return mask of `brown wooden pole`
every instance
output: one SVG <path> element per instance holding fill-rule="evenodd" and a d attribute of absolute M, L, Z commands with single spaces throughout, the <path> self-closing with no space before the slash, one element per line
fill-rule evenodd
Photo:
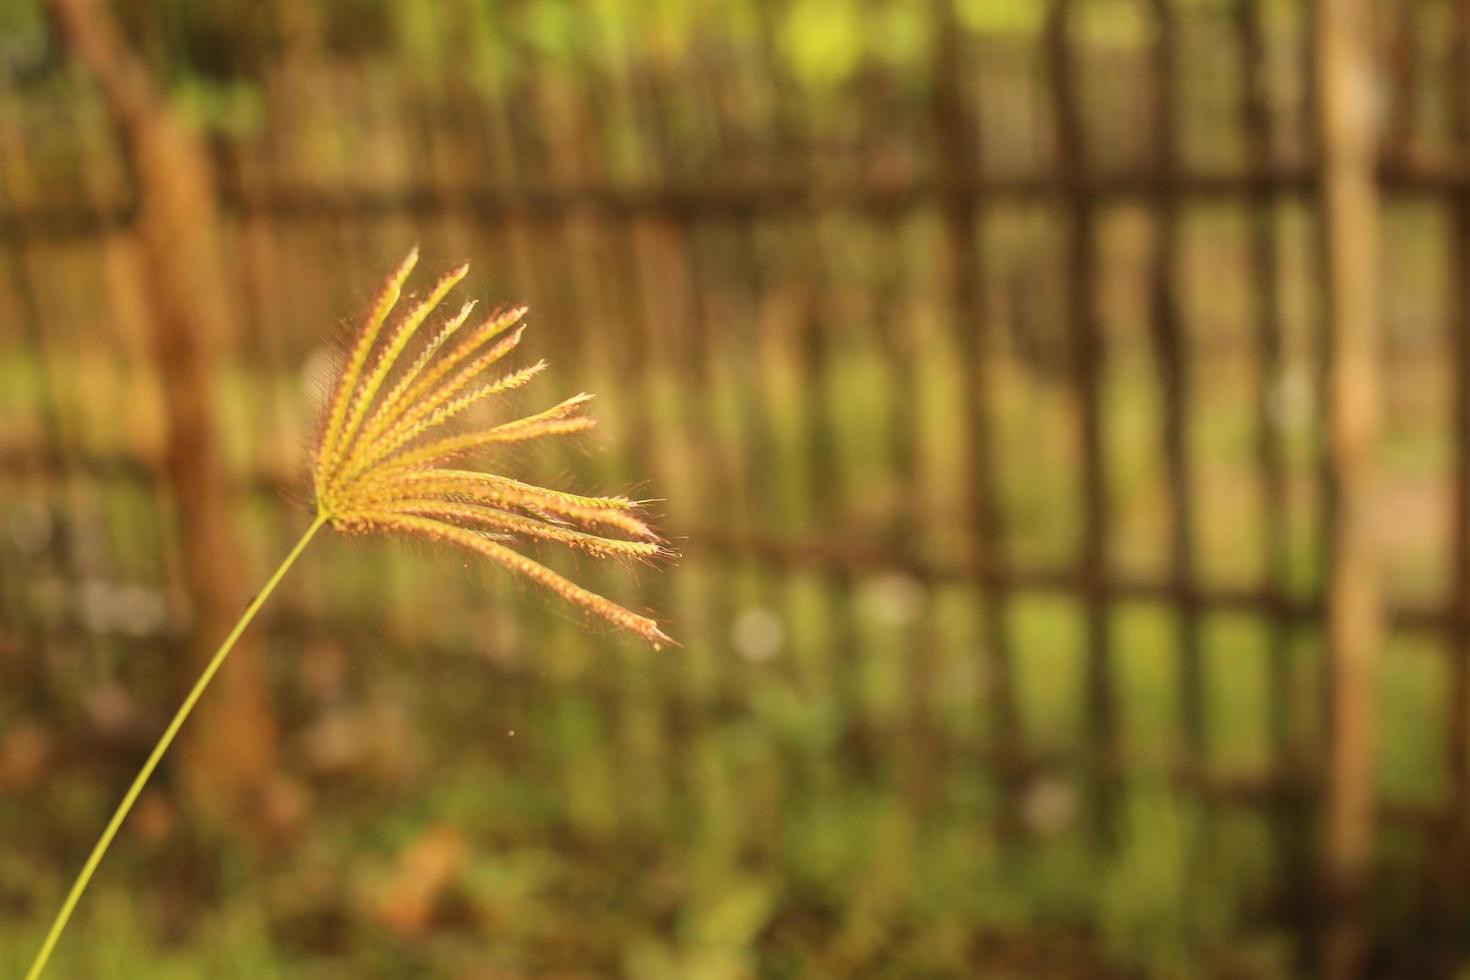
<path fill-rule="evenodd" d="M 186 590 L 193 608 L 178 682 L 185 690 L 250 597 L 239 578 L 241 553 L 230 527 L 227 479 L 216 447 L 210 356 L 227 323 L 213 234 L 217 204 L 204 145 L 174 120 L 141 61 L 129 48 L 106 10 L 91 0 L 47 0 L 56 25 L 67 46 L 96 83 L 123 144 L 136 183 L 139 200 L 135 226 L 150 303 L 154 359 L 163 389 L 168 435 L 166 468 L 179 516 Z M 253 791 L 273 770 L 276 733 L 263 666 L 243 642 L 210 696 L 215 704 L 192 724 L 182 746 L 186 777 L 194 797 L 216 820 L 240 816 Z"/>
<path fill-rule="evenodd" d="M 1378 374 L 1378 233 L 1373 106 L 1373 43 L 1370 0 L 1318 0 L 1314 28 L 1315 107 L 1318 120 L 1323 271 L 1327 328 L 1327 385 L 1330 566 L 1327 599 L 1329 713 L 1324 850 L 1324 888 L 1329 907 L 1320 967 L 1325 978 L 1348 978 L 1361 974 L 1365 942 L 1363 906 L 1374 824 L 1378 662 L 1383 630 L 1379 575 L 1373 538 L 1374 458 L 1379 429 L 1380 384 Z"/>
<path fill-rule="evenodd" d="M 1447 686 L 1447 754 L 1451 775 L 1451 820 L 1444 844 L 1445 918 L 1449 923 L 1464 900 L 1470 854 L 1470 194 L 1458 193 L 1452 199 L 1447 281 L 1449 347 L 1455 363 L 1455 385 L 1450 424 L 1453 435 L 1453 514 L 1450 574 L 1455 627 L 1449 639 L 1449 682 Z M 1470 165 L 1470 55 L 1470 0 L 1458 0 L 1454 8 L 1454 29 L 1446 97 L 1462 166 Z"/>

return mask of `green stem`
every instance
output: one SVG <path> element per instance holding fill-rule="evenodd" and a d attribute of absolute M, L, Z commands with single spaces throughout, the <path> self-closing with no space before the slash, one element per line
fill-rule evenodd
<path fill-rule="evenodd" d="M 319 514 L 251 603 L 206 666 L 132 783 L 97 842 L 70 890 L 26 976 L 26 980 L 38 980 L 75 908 L 102 859 L 141 792 L 209 684 L 244 631 L 327 518 Z"/>

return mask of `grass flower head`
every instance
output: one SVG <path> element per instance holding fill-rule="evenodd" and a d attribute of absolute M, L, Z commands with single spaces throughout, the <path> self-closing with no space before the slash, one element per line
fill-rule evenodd
<path fill-rule="evenodd" d="M 523 307 L 495 314 L 469 327 L 473 302 L 422 334 L 422 329 L 468 268 L 462 265 L 445 276 L 384 330 L 418 257 L 416 248 L 384 283 L 348 356 L 329 404 L 314 466 L 316 517 L 216 649 L 114 811 L 69 890 L 27 972 L 25 980 L 39 980 L 85 890 L 145 786 L 244 631 L 322 526 L 329 523 L 341 531 L 399 533 L 454 545 L 484 556 L 656 646 L 670 641 L 655 622 L 582 587 L 514 549 L 518 541 L 554 541 L 599 557 L 623 556 L 650 559 L 667 554 L 656 534 L 639 518 L 637 503 L 624 497 L 584 496 L 531 485 L 464 466 L 465 461 L 493 447 L 588 429 L 594 422 L 581 412 L 590 395 L 580 394 L 538 413 L 491 426 L 451 432 L 447 427 L 473 405 L 527 383 L 545 368 L 544 361 L 492 377 L 491 370 L 517 347 L 523 332 Z"/>
<path fill-rule="evenodd" d="M 523 307 L 497 312 L 472 324 L 473 301 L 430 328 L 425 325 L 469 268 L 463 264 L 438 280 L 427 294 L 389 321 L 417 259 L 416 248 L 386 280 L 350 349 L 329 403 L 313 469 L 318 516 L 344 532 L 404 534 L 472 551 L 553 592 L 565 600 L 658 646 L 670 641 L 655 622 L 577 584 L 516 549 L 524 541 L 554 542 L 600 557 L 659 558 L 668 554 L 659 538 L 639 516 L 639 503 L 622 496 L 586 496 L 532 485 L 465 465 L 495 447 L 590 429 L 596 422 L 582 412 L 591 395 L 581 393 L 534 414 L 487 426 L 452 427 L 467 410 L 492 397 L 522 387 L 544 370 L 545 361 L 499 373 L 497 366 L 517 348 L 525 329 Z"/>

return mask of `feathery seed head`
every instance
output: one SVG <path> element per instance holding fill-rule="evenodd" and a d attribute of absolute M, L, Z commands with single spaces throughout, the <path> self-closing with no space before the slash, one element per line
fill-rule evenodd
<path fill-rule="evenodd" d="M 544 369 L 545 361 L 486 380 L 486 370 L 516 349 L 524 332 L 524 306 L 497 312 L 466 331 L 453 347 L 447 343 L 463 329 L 475 304 L 468 303 L 430 335 L 412 358 L 404 359 L 421 327 L 469 268 L 464 264 L 442 278 L 385 333 L 384 327 L 419 256 L 416 247 L 383 285 L 349 353 L 331 399 L 315 460 L 314 477 L 318 514 L 343 531 L 402 533 L 456 546 L 484 556 L 611 623 L 635 633 L 656 646 L 670 641 L 656 623 L 584 588 L 510 547 L 519 540 L 558 542 L 597 557 L 626 556 L 648 559 L 669 556 L 655 532 L 637 514 L 640 505 L 626 498 L 584 496 L 527 484 L 499 475 L 449 465 L 493 446 L 589 429 L 595 422 L 580 412 L 591 396 L 582 393 L 540 412 L 499 424 L 446 433 L 444 427 L 466 410 L 491 396 L 525 385 Z"/>

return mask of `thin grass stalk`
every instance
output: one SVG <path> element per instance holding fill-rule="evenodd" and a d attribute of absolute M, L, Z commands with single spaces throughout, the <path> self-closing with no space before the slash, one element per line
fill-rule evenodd
<path fill-rule="evenodd" d="M 64 930 L 103 858 L 146 785 L 207 688 L 248 626 L 315 535 L 327 521 L 327 516 L 318 515 L 250 604 L 210 660 L 144 763 L 93 848 L 56 916 L 40 949 L 27 972 L 25 980 L 39 980 Z"/>

